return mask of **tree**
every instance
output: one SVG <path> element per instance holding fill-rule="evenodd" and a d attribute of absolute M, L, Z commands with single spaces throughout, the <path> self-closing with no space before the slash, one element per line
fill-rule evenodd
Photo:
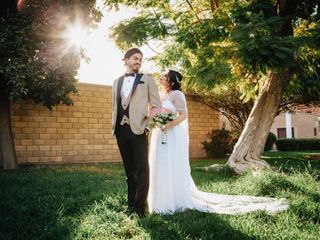
<path fill-rule="evenodd" d="M 17 166 L 13 141 L 10 117 L 10 105 L 13 101 L 18 100 L 30 99 L 37 103 L 41 103 L 49 109 L 58 104 L 72 104 L 69 94 L 76 93 L 76 76 L 80 61 L 80 57 L 84 56 L 82 50 L 75 46 L 66 46 L 66 39 L 63 34 L 67 30 L 68 26 L 80 19 L 82 24 L 93 27 L 94 23 L 99 20 L 101 16 L 100 12 L 95 9 L 95 0 L 87 0 L 83 1 L 77 0 L 70 1 L 64 0 L 51 1 L 31 0 L 21 1 L 11 0 L 9 1 L 1 1 L 0 12 L 0 94 L 0 166 L 4 169 L 13 169 Z"/>
<path fill-rule="evenodd" d="M 240 174 L 248 169 L 252 169 L 269 168 L 269 164 L 260 159 L 269 131 L 282 99 L 284 93 L 287 87 L 294 78 L 301 80 L 302 78 L 294 68 L 297 66 L 297 61 L 305 48 L 315 50 L 318 48 L 316 40 L 320 36 L 319 27 L 319 17 L 318 8 L 319 2 L 315 1 L 254 1 L 246 6 L 241 6 L 236 16 L 238 24 L 233 36 L 233 40 L 238 46 L 237 55 L 244 65 L 254 73 L 261 72 L 265 74 L 264 85 L 260 90 L 258 97 L 246 123 L 245 127 L 227 163 L 235 172 Z M 315 70 L 310 76 L 317 74 L 317 65 L 309 66 Z M 300 28 L 305 28 L 307 34 L 299 32 Z M 308 59 L 313 58 L 313 54 L 307 55 L 303 54 Z M 317 82 L 319 82 L 319 77 L 314 77 Z"/>
<path fill-rule="evenodd" d="M 281 101 L 290 102 L 294 96 L 297 100 L 308 100 L 309 94 L 300 90 L 308 89 L 313 93 L 320 89 L 319 78 L 319 46 L 320 29 L 319 20 L 320 14 L 319 10 L 320 0 L 288 0 L 253 0 L 239 1 L 235 0 L 217 1 L 203 1 L 199 0 L 196 4 L 188 0 L 166 1 L 135 1 L 131 0 L 119 1 L 105 0 L 107 5 L 117 7 L 120 3 L 132 6 L 138 4 L 142 9 L 139 15 L 114 27 L 112 35 L 120 48 L 126 48 L 131 46 L 144 44 L 153 39 L 157 39 L 163 42 L 165 47 L 163 54 L 154 59 L 163 67 L 178 66 L 186 78 L 185 86 L 191 86 L 195 89 L 222 86 L 233 82 L 237 85 L 244 99 L 253 97 L 251 85 L 259 93 L 237 143 L 228 161 L 228 166 L 239 174 L 250 169 L 270 168 L 269 164 L 260 158 L 271 126 L 275 116 L 278 112 Z"/>
<path fill-rule="evenodd" d="M 235 84 L 230 84 L 226 86 L 221 86 L 214 88 L 206 90 L 205 88 L 202 88 L 195 90 L 191 87 L 184 87 L 187 91 L 189 96 L 195 101 L 200 102 L 217 111 L 225 117 L 230 123 L 232 132 L 235 138 L 238 138 L 240 135 L 248 118 L 254 102 L 253 98 L 248 99 L 245 103 L 240 91 Z"/>

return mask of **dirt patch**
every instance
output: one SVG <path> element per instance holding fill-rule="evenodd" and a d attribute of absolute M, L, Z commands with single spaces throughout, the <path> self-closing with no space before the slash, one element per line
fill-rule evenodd
<path fill-rule="evenodd" d="M 312 155 L 308 155 L 304 156 L 305 159 L 310 160 L 316 160 L 320 161 L 320 154 L 316 154 Z"/>

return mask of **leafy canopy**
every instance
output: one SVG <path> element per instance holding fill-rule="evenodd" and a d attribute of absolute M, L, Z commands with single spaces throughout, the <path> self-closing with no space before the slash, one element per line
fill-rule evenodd
<path fill-rule="evenodd" d="M 21 11 L 17 12 L 16 0 L 2 2 L 0 25 L 0 84 L 1 94 L 5 94 L 9 100 L 27 99 L 31 99 L 35 102 L 40 103 L 49 108 L 60 103 L 71 104 L 71 100 L 68 96 L 69 93 L 76 93 L 76 76 L 80 61 L 80 57 L 84 56 L 82 50 L 74 46 L 70 46 L 64 34 L 67 28 L 78 21 L 84 26 L 93 27 L 95 22 L 100 19 L 101 13 L 95 7 L 95 0 L 65 0 L 51 1 L 33 0 L 19 1 Z"/>
<path fill-rule="evenodd" d="M 168 1 L 136 1 L 130 0 L 118 1 L 106 0 L 104 4 L 116 8 L 121 4 L 141 9 L 140 14 L 134 18 L 124 21 L 113 28 L 112 36 L 120 48 L 125 49 L 135 45 L 147 44 L 150 40 L 155 39 L 163 42 L 164 52 L 153 59 L 163 68 L 174 67 L 182 71 L 186 79 L 184 87 L 189 91 L 195 92 L 203 96 L 209 96 L 214 94 L 215 88 L 222 85 L 226 86 L 235 83 L 243 101 L 246 102 L 254 99 L 267 76 L 268 71 L 279 71 L 288 67 L 293 73 L 293 77 L 285 95 L 284 102 L 288 103 L 299 102 L 309 103 L 320 100 L 319 55 L 320 21 L 319 0 L 289 1 L 284 9 L 283 1 L 263 0 L 245 0 L 208 1 L 200 0 L 195 2 L 186 0 Z"/>

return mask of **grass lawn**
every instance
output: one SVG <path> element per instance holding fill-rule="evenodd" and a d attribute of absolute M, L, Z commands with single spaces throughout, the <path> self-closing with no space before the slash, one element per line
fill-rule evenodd
<path fill-rule="evenodd" d="M 268 215 L 264 212 L 260 211 L 244 215 L 235 216 L 203 213 L 195 211 L 188 211 L 171 215 L 165 215 L 153 214 L 141 219 L 136 218 L 130 219 L 123 213 L 126 196 L 126 188 L 124 172 L 121 164 L 80 165 L 39 168 L 24 168 L 13 171 L 0 171 L 0 239 L 22 239 L 26 240 L 33 239 L 143 239 L 304 239 L 320 239 L 320 161 L 310 161 L 304 160 L 303 156 L 313 152 L 289 152 L 283 153 L 269 152 L 264 154 L 264 159 L 280 170 L 273 172 L 265 171 L 255 175 L 249 173 L 241 177 L 233 176 L 227 172 L 200 172 L 194 168 L 222 162 L 226 160 L 192 160 L 192 175 L 199 189 L 204 191 L 227 194 L 240 194 L 288 198 L 290 205 L 290 209 L 275 215 Z"/>

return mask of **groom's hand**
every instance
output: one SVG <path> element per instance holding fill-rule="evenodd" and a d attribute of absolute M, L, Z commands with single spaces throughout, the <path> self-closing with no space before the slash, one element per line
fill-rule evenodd
<path fill-rule="evenodd" d="M 159 108 L 155 107 L 157 108 L 152 108 L 150 111 L 150 117 L 153 118 L 154 117 L 161 112 L 161 110 L 163 109 Z"/>
<path fill-rule="evenodd" d="M 148 127 L 146 127 L 144 133 L 145 131 L 146 136 L 147 135 L 151 132 L 151 129 Z"/>

